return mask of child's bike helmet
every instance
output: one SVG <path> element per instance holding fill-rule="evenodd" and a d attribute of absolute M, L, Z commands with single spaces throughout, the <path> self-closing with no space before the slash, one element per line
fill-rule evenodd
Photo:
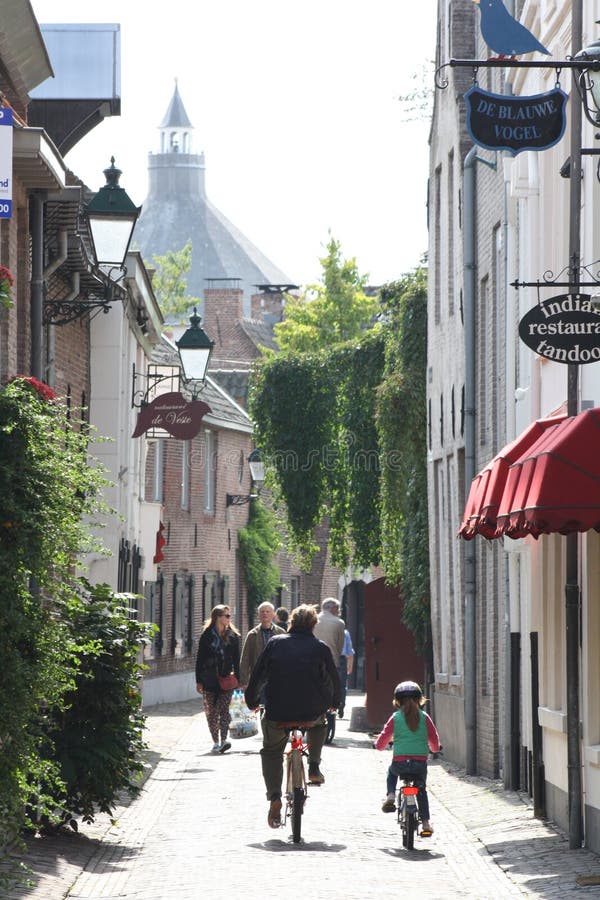
<path fill-rule="evenodd" d="M 403 681 L 397 685 L 394 691 L 394 699 L 398 701 L 409 698 L 419 702 L 423 695 L 420 687 L 415 681 Z"/>

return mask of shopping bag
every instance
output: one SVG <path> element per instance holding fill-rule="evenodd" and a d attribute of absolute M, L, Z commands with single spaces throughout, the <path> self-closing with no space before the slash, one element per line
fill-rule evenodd
<path fill-rule="evenodd" d="M 250 737 L 258 733 L 258 726 L 256 714 L 249 709 L 244 700 L 244 696 L 242 690 L 235 690 L 233 694 L 230 706 L 230 713 L 231 719 L 229 729 L 229 736 L 234 739 L 238 739 Z"/>

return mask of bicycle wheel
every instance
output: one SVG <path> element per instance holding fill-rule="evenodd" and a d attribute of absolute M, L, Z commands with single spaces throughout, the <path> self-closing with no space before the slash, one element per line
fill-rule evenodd
<path fill-rule="evenodd" d="M 292 783 L 291 802 L 292 837 L 294 843 L 299 843 L 301 839 L 301 818 L 303 810 L 305 796 L 304 789 L 304 769 L 302 756 L 300 750 L 296 749 L 292 751 L 290 759 L 290 771 Z"/>
<path fill-rule="evenodd" d="M 405 820 L 406 828 L 405 834 L 406 838 L 406 843 L 405 845 L 408 850 L 414 849 L 414 837 L 417 826 L 417 814 L 414 812 L 407 811 Z"/>
<path fill-rule="evenodd" d="M 301 840 L 301 820 L 304 802 L 304 792 L 302 788 L 296 787 L 293 789 L 292 812 L 292 837 L 294 843 L 299 843 Z"/>

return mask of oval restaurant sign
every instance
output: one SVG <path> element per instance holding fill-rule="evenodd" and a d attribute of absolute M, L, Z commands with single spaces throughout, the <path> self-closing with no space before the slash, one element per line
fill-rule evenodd
<path fill-rule="evenodd" d="M 183 440 L 189 440 L 196 436 L 200 430 L 202 418 L 212 410 L 205 402 L 197 400 L 186 401 L 180 392 L 171 392 L 159 396 L 141 409 L 132 437 L 138 437 L 150 429 L 155 428 L 163 429 L 176 438 Z"/>
<path fill-rule="evenodd" d="M 558 87 L 551 91 L 537 95 L 518 97 L 507 95 L 498 95 L 487 92 L 475 85 L 464 95 L 467 106 L 467 130 L 475 143 L 490 150 L 506 150 L 514 155 L 526 150 L 541 150 L 550 148 L 562 138 L 566 124 L 566 108 L 567 95 Z"/>
<path fill-rule="evenodd" d="M 540 303 L 527 312 L 519 324 L 519 335 L 522 341 L 537 354 L 556 362 L 568 364 L 584 364 L 600 361 L 600 310 L 596 311 L 589 295 L 574 293 L 553 297 Z"/>

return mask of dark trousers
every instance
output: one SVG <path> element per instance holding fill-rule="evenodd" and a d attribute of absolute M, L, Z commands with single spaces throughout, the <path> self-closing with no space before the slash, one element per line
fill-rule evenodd
<path fill-rule="evenodd" d="M 398 778 L 411 778 L 415 786 L 419 788 L 419 792 L 417 796 L 417 801 L 420 817 L 422 821 L 429 820 L 429 808 L 428 797 L 426 788 L 427 772 L 427 762 L 423 760 L 408 760 L 404 761 L 393 761 L 388 770 L 387 779 L 387 794 L 395 794 Z"/>
<path fill-rule="evenodd" d="M 341 689 L 339 709 L 345 708 L 347 688 L 347 657 L 341 654 L 337 669 L 340 681 Z"/>
<path fill-rule="evenodd" d="M 283 756 L 290 730 L 278 727 L 278 723 L 270 720 L 263 716 L 261 723 L 263 735 L 263 747 L 261 751 L 261 757 L 262 769 L 268 800 L 281 797 L 283 774 Z M 327 728 L 324 715 L 306 732 L 307 742 L 309 749 L 309 762 L 320 763 L 322 750 L 326 735 Z"/>

